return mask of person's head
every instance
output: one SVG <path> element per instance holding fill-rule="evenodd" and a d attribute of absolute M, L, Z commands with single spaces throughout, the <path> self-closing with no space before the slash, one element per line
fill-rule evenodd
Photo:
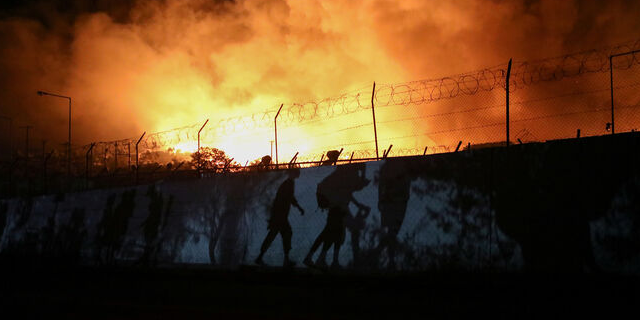
<path fill-rule="evenodd" d="M 269 155 L 267 155 L 261 158 L 261 162 L 260 164 L 264 166 L 268 166 L 271 162 L 272 159 L 271 158 Z"/>
<path fill-rule="evenodd" d="M 340 151 L 336 150 L 329 150 L 326 155 L 328 160 L 333 161 L 333 162 L 337 161 L 339 156 L 340 156 Z"/>
<path fill-rule="evenodd" d="M 298 168 L 291 168 L 289 169 L 288 170 L 288 174 L 290 178 L 295 179 L 299 177 L 300 175 L 300 169 Z"/>

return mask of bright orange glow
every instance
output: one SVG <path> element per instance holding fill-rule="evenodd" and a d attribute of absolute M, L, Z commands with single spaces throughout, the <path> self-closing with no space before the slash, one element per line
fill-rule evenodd
<path fill-rule="evenodd" d="M 35 90 L 58 92 L 73 97 L 73 144 L 77 146 L 99 141 L 135 140 L 145 131 L 149 140 L 153 133 L 191 125 L 189 132 L 169 133 L 152 143 L 142 143 L 149 150 L 187 153 L 196 151 L 197 132 L 206 118 L 210 120 L 201 135 L 201 145 L 220 149 L 241 164 L 275 153 L 273 117 L 282 102 L 285 111 L 296 103 L 314 102 L 358 90 L 362 107 L 342 117 L 340 107 L 310 119 L 315 110 L 312 104 L 290 114 L 283 112 L 278 121 L 278 161 L 287 162 L 298 151 L 301 158 L 318 159 L 327 150 L 344 148 L 343 158 L 358 150 L 374 150 L 370 94 L 373 80 L 385 96 L 384 84 L 442 77 L 506 63 L 510 57 L 522 61 L 587 50 L 636 38 L 638 4 L 581 6 L 577 1 L 538 1 L 534 6 L 525 1 L 425 1 L 275 0 L 247 1 L 173 0 L 159 1 L 137 0 L 120 15 L 110 12 L 84 12 L 72 18 L 58 16 L 61 26 L 29 18 L 0 18 L 0 30 L 9 45 L 0 50 L 0 64 L 9 80 L 0 96 L 22 112 L 20 121 L 35 126 L 52 144 L 65 141 L 66 108 L 34 95 Z M 499 89 L 472 97 L 439 101 L 432 104 L 397 105 L 376 109 L 380 154 L 393 143 L 393 149 L 414 148 L 420 155 L 424 147 L 500 140 L 504 135 L 496 130 L 448 131 L 455 128 L 476 127 L 504 120 L 502 108 L 489 108 L 504 103 L 504 92 Z M 486 106 L 486 111 L 431 119 L 427 115 Z M 260 119 L 241 122 L 228 121 L 221 128 L 220 120 L 254 114 Z M 536 104 L 535 111 L 546 115 L 561 103 Z M 541 139 L 556 128 L 570 126 L 544 125 L 534 135 Z M 522 102 L 522 117 L 532 116 L 525 113 L 534 107 Z M 531 89 L 528 99 L 538 99 L 540 93 Z M 586 90 L 601 90 L 590 83 L 583 84 Z M 584 125 L 576 122 L 570 127 L 585 129 Z M 303 121 L 293 120 L 302 114 L 306 115 Z"/>
<path fill-rule="evenodd" d="M 174 152 L 177 153 L 192 153 L 197 151 L 197 141 L 186 141 L 176 144 L 173 148 Z"/>

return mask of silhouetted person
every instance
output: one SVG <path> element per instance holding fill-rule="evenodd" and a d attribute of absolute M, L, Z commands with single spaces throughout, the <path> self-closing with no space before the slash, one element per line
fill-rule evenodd
<path fill-rule="evenodd" d="M 132 216 L 135 205 L 135 200 L 136 190 L 131 190 L 123 192 L 121 202 L 113 209 L 113 204 L 115 200 L 115 195 L 112 195 L 108 198 L 103 217 L 98 227 L 100 248 L 98 252 L 98 257 L 101 261 L 103 249 L 105 252 L 105 263 L 110 264 L 115 263 L 115 256 L 122 246 L 128 227 L 129 220 Z"/>
<path fill-rule="evenodd" d="M 363 262 L 361 256 L 359 240 L 361 231 L 365 228 L 366 224 L 366 220 L 370 213 L 370 208 L 366 206 L 362 206 L 358 205 L 358 210 L 355 216 L 347 215 L 345 225 L 347 229 L 351 235 L 351 246 L 353 254 L 353 265 L 358 266 Z"/>
<path fill-rule="evenodd" d="M 109 238 L 109 231 L 113 216 L 116 194 L 111 194 L 107 199 L 104 210 L 103 211 L 102 218 L 97 226 L 96 245 L 96 263 L 101 264 L 103 263 L 103 254 L 107 249 L 110 243 Z"/>
<path fill-rule="evenodd" d="M 363 189 L 370 182 L 365 177 L 365 164 L 358 164 L 349 166 L 338 166 L 334 172 L 321 181 L 318 185 L 316 194 L 319 208 L 328 211 L 327 220 L 325 227 L 317 237 L 304 260 L 304 264 L 308 266 L 318 266 L 322 267 L 326 266 L 326 255 L 328 250 L 333 246 L 333 254 L 332 267 L 339 267 L 339 252 L 345 238 L 345 219 L 350 213 L 348 204 L 352 202 L 361 209 L 368 208 L 368 207 L 358 202 L 353 196 L 353 192 Z M 313 255 L 320 245 L 324 245 L 315 265 L 312 259 Z"/>
<path fill-rule="evenodd" d="M 256 258 L 255 263 L 259 265 L 263 265 L 263 256 L 279 232 L 282 238 L 284 254 L 284 266 L 291 266 L 296 264 L 289 259 L 289 252 L 291 248 L 291 244 L 292 230 L 288 220 L 289 210 L 292 205 L 298 208 L 301 214 L 304 215 L 304 210 L 298 203 L 294 195 L 295 186 L 294 179 L 298 178 L 300 174 L 300 169 L 288 169 L 289 177 L 280 186 L 276 194 L 271 210 L 271 216 L 268 222 L 268 229 L 269 231 L 262 244 L 259 256 Z"/>
<path fill-rule="evenodd" d="M 15 228 L 18 229 L 23 227 L 29 220 L 32 212 L 33 204 L 33 198 L 29 197 L 27 197 L 23 199 L 18 207 L 18 218 L 16 222 L 15 223 Z"/>
<path fill-rule="evenodd" d="M 325 166 L 335 165 L 336 164 L 341 152 L 337 150 L 331 150 L 326 153 L 327 159 L 322 162 L 322 165 Z"/>
<path fill-rule="evenodd" d="M 381 216 L 381 221 L 382 235 L 377 250 L 378 256 L 386 248 L 389 261 L 388 267 L 392 269 L 395 268 L 395 257 L 398 245 L 397 236 L 404 220 L 408 201 L 410 196 L 411 178 L 406 169 L 403 162 L 390 160 L 386 160 L 379 170 L 378 193 L 378 206 Z"/>
<path fill-rule="evenodd" d="M 259 171 L 268 170 L 271 163 L 272 159 L 269 155 L 267 155 L 261 158 L 261 162 L 257 165 L 257 168 Z"/>
<path fill-rule="evenodd" d="M 81 255 L 81 252 L 87 233 L 84 220 L 85 216 L 85 210 L 81 208 L 74 208 L 68 223 L 62 227 L 57 238 L 60 256 L 70 263 L 77 263 Z"/>
<path fill-rule="evenodd" d="M 149 214 L 143 223 L 140 225 L 143 229 L 143 233 L 145 241 L 145 246 L 143 254 L 140 260 L 140 262 L 146 265 L 148 264 L 151 257 L 153 256 L 155 261 L 156 252 L 158 248 L 157 243 L 161 225 L 167 214 L 163 215 L 164 203 L 164 198 L 162 193 L 156 190 L 155 186 L 151 185 L 148 189 L 147 194 L 149 198 Z"/>

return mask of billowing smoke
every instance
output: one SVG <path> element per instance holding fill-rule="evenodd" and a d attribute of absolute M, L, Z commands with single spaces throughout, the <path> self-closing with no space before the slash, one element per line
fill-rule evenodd
<path fill-rule="evenodd" d="M 74 144 L 138 136 L 142 131 L 159 131 L 202 121 L 206 118 L 216 119 L 271 109 L 282 103 L 315 100 L 370 85 L 373 80 L 387 83 L 448 75 L 504 63 L 511 57 L 521 60 L 546 57 L 635 39 L 640 28 L 640 2 L 631 0 L 592 1 L 516 0 L 512 1 L 470 0 L 436 1 L 346 1 L 317 1 L 274 0 L 252 1 L 170 0 L 160 1 L 132 1 L 56 2 L 30 1 L 15 5 L 6 5 L 0 18 L 0 109 L 0 114 L 14 118 L 14 127 L 27 124 L 34 126 L 33 134 L 57 144 L 66 140 L 67 106 L 64 100 L 36 95 L 37 89 L 72 96 Z"/>

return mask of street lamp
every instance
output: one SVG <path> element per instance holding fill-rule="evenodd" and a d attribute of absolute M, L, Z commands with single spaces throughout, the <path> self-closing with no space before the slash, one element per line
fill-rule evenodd
<path fill-rule="evenodd" d="M 67 154 L 68 158 L 67 169 L 67 181 L 69 189 L 71 185 L 70 178 L 71 156 L 71 97 L 66 96 L 42 91 L 37 91 L 37 94 L 40 96 L 46 95 L 65 99 L 68 99 L 69 104 L 68 119 L 69 117 L 68 130 L 68 145 Z"/>

